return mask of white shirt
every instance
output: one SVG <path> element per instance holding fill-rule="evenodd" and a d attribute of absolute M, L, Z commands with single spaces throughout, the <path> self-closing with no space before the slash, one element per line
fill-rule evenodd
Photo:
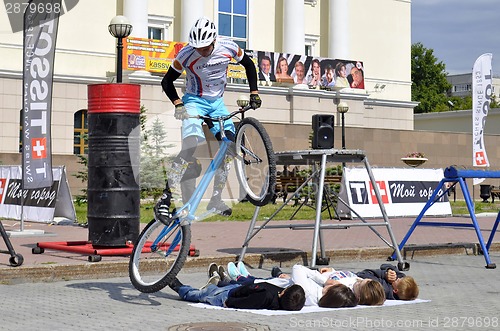
<path fill-rule="evenodd" d="M 186 70 L 186 93 L 212 100 L 222 97 L 227 81 L 227 73 L 228 65 L 233 57 L 238 63 L 242 60 L 244 53 L 236 43 L 227 39 L 216 39 L 213 52 L 210 56 L 206 57 L 201 56 L 192 46 L 188 45 L 181 49 L 172 64 L 172 68 L 180 73 Z"/>
<path fill-rule="evenodd" d="M 329 279 L 336 280 L 350 288 L 352 290 L 353 290 L 353 286 L 356 282 L 356 281 L 362 279 L 359 277 L 354 273 L 350 271 L 338 271 L 334 269 L 331 273 L 327 273 L 328 280 Z"/>
<path fill-rule="evenodd" d="M 276 286 L 283 288 L 287 288 L 293 285 L 291 279 L 283 278 L 271 278 L 269 279 L 256 279 L 255 278 L 254 283 L 260 283 L 264 282 L 269 283 Z"/>
<path fill-rule="evenodd" d="M 293 266 L 292 271 L 291 278 L 293 283 L 300 285 L 304 289 L 306 298 L 305 306 L 317 306 L 319 301 L 323 294 L 322 293 L 324 284 L 328 278 L 327 276 L 320 273 L 298 264 Z"/>

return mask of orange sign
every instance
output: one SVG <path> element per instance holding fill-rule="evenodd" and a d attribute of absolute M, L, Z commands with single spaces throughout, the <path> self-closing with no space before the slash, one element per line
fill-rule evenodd
<path fill-rule="evenodd" d="M 165 73 L 168 69 L 179 51 L 183 48 L 186 43 L 165 41 L 161 40 L 128 37 L 124 41 L 123 70 L 145 70 L 151 72 L 160 72 Z"/>

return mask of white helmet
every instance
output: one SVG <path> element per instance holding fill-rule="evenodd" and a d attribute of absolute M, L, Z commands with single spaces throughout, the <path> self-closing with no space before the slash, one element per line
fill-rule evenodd
<path fill-rule="evenodd" d="M 214 41 L 217 36 L 217 32 L 216 29 L 215 24 L 205 17 L 203 17 L 198 19 L 192 28 L 189 34 L 189 43 L 192 47 L 197 48 L 205 47 L 209 45 Z"/>

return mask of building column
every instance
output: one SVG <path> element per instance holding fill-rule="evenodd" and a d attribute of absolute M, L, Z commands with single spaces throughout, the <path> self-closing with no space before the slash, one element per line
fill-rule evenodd
<path fill-rule="evenodd" d="M 141 38 L 148 39 L 148 0 L 124 0 L 123 5 L 123 14 L 130 22 L 133 27 L 130 37 Z M 143 70 L 138 70 L 134 71 L 124 71 L 124 78 L 130 76 L 150 76 L 150 72 Z"/>
<path fill-rule="evenodd" d="M 283 52 L 287 53 L 298 54 L 300 55 L 305 53 L 305 33 L 304 22 L 305 18 L 304 9 L 304 0 L 288 0 L 284 1 L 284 15 L 283 19 L 284 23 L 283 29 L 284 33 L 283 40 Z"/>
<path fill-rule="evenodd" d="M 335 59 L 349 59 L 350 56 L 349 51 L 349 18 L 348 20 L 349 12 L 349 5 L 348 0 L 329 0 L 329 46 L 328 57 Z"/>
<path fill-rule="evenodd" d="M 148 38 L 148 0 L 124 0 L 123 7 L 123 15 L 129 20 L 133 27 L 132 31 L 130 36 L 138 38 Z"/>
<path fill-rule="evenodd" d="M 204 1 L 194 0 L 183 0 L 181 7 L 181 42 L 188 42 L 189 38 L 189 33 L 192 27 L 196 20 L 204 15 Z"/>

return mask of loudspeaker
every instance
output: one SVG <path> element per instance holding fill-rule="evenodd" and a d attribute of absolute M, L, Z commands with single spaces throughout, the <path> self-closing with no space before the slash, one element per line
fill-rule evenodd
<path fill-rule="evenodd" d="M 312 144 L 312 149 L 329 149 L 333 148 L 334 142 L 334 128 L 333 130 L 334 122 L 334 115 L 327 115 L 317 114 L 312 116 L 312 127 L 313 131 Z"/>

